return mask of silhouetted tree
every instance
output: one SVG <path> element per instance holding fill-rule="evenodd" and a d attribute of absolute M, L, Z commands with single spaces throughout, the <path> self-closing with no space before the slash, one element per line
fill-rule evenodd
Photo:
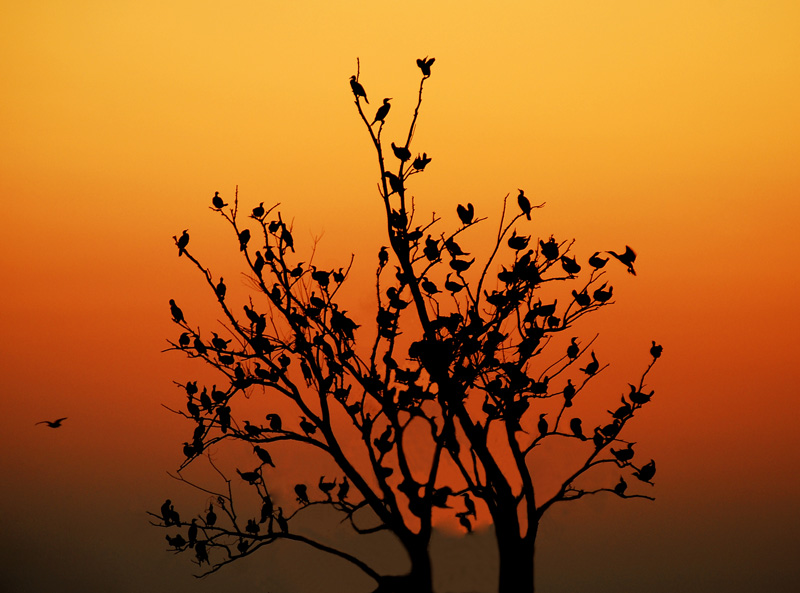
<path fill-rule="evenodd" d="M 381 136 L 392 105 L 385 98 L 371 119 L 362 108 L 367 95 L 356 73 L 349 81 L 357 110 L 378 156 L 379 194 L 384 206 L 388 244 L 377 252 L 375 330 L 364 328 L 343 308 L 338 294 L 354 262 L 330 270 L 297 260 L 292 230 L 275 206 L 265 209 L 262 201 L 247 218 L 240 215 L 238 191 L 231 208 L 216 191 L 211 206 L 230 226 L 255 293 L 244 305 L 232 305 L 223 280 L 204 267 L 190 249 L 188 229 L 174 238 L 178 253 L 200 270 L 217 301 L 229 340 L 198 328 L 172 299 L 169 311 L 182 332 L 170 346 L 213 367 L 222 377 L 210 388 L 194 381 L 178 384 L 187 394 L 185 409 L 175 410 L 195 425 L 177 477 L 210 494 L 205 508 L 186 523 L 168 499 L 154 516 L 162 527 L 188 529 L 166 537 L 174 551 L 192 551 L 204 575 L 276 541 L 294 540 L 343 558 L 377 581 L 377 591 L 432 592 L 432 568 L 428 550 L 435 513 L 451 512 L 468 534 L 478 513 L 488 513 L 494 526 L 500 559 L 499 592 L 528 592 L 534 589 L 534 543 L 541 518 L 554 504 L 604 492 L 625 498 L 650 496 L 629 491 L 625 476 L 652 485 L 655 462 L 635 463 L 632 443 L 621 438 L 626 425 L 654 394 L 646 391 L 645 379 L 663 349 L 652 341 L 651 361 L 637 381 L 628 387 L 614 410 L 594 409 L 581 395 L 607 366 L 593 346 L 596 338 L 580 340 L 570 331 L 581 318 L 613 303 L 613 289 L 604 270 L 610 255 L 634 275 L 634 250 L 595 252 L 583 266 L 573 254 L 573 241 L 534 237 L 524 230 L 537 206 L 519 189 L 513 214 L 505 197 L 496 234 L 484 259 L 469 255 L 458 243 L 473 227 L 484 222 L 471 204 L 456 206 L 456 229 L 440 233 L 438 215 L 422 221 L 406 189 L 412 177 L 423 172 L 432 160 L 425 152 L 412 159 L 411 145 L 433 59 L 416 60 L 422 74 L 416 105 L 404 143 L 391 142 L 392 155 L 386 155 Z M 404 547 L 411 563 L 407 575 L 383 575 L 360 559 L 296 530 L 296 517 L 318 504 L 341 514 L 361 534 L 390 531 Z M 269 451 L 290 445 L 318 452 L 338 467 L 336 475 L 313 474 L 293 486 L 291 499 L 278 492 L 285 479 Z M 551 454 L 551 442 L 569 448 L 573 461 L 555 484 L 538 481 L 532 458 Z M 234 478 L 217 467 L 209 453 L 229 441 L 244 443 L 253 454 L 240 462 Z M 206 458 L 227 486 L 219 491 L 189 482 L 180 471 L 200 458 Z M 245 488 L 256 497 L 252 510 L 241 511 L 235 492 Z"/>

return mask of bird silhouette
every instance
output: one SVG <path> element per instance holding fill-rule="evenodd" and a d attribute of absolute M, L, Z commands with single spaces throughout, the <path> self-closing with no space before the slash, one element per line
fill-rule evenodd
<path fill-rule="evenodd" d="M 340 502 L 344 502 L 348 494 L 350 486 L 346 476 L 345 476 L 339 484 L 339 487 L 337 493 L 337 497 Z"/>
<path fill-rule="evenodd" d="M 599 369 L 599 363 L 594 352 L 595 351 L 591 351 L 591 355 L 592 361 L 588 363 L 586 367 L 580 370 L 590 376 L 594 375 Z"/>
<path fill-rule="evenodd" d="M 582 427 L 582 423 L 580 418 L 574 418 L 570 420 L 569 426 L 572 432 L 575 436 L 582 440 L 587 440 L 587 437 L 583 434 Z"/>
<path fill-rule="evenodd" d="M 593 294 L 593 298 L 600 303 L 604 303 L 608 301 L 612 298 L 613 294 L 613 286 L 609 287 L 608 290 L 604 290 L 608 283 L 604 283 L 602 286 L 595 290 Z"/>
<path fill-rule="evenodd" d="M 236 470 L 242 479 L 252 485 L 254 485 L 262 480 L 262 477 L 258 470 L 254 471 L 242 472 L 237 468 Z"/>
<path fill-rule="evenodd" d="M 316 433 L 317 427 L 306 419 L 305 416 L 300 416 L 301 420 L 299 425 L 306 435 L 306 436 L 310 437 L 311 435 Z"/>
<path fill-rule="evenodd" d="M 355 75 L 350 77 L 350 86 L 353 93 L 357 102 L 359 97 L 363 97 L 366 103 L 369 103 L 367 97 L 366 93 L 363 86 L 358 82 Z"/>
<path fill-rule="evenodd" d="M 395 156 L 402 162 L 408 161 L 411 157 L 411 153 L 409 149 L 404 146 L 400 147 L 396 146 L 394 142 L 392 142 L 391 147 Z"/>
<path fill-rule="evenodd" d="M 519 194 L 517 198 L 518 204 L 521 210 L 528 220 L 531 220 L 531 204 L 529 199 L 524 195 L 524 191 L 521 189 L 519 189 Z"/>
<path fill-rule="evenodd" d="M 565 272 L 571 276 L 579 273 L 582 267 L 576 262 L 574 258 L 571 258 L 563 254 L 560 259 L 563 268 Z"/>
<path fill-rule="evenodd" d="M 284 517 L 283 512 L 281 506 L 278 509 L 278 514 L 276 519 L 280 530 L 283 533 L 289 533 L 288 523 L 287 519 Z"/>
<path fill-rule="evenodd" d="M 209 509 L 206 515 L 205 520 L 206 525 L 210 527 L 215 525 L 217 519 L 217 515 L 215 513 L 213 509 L 213 503 L 209 505 Z"/>
<path fill-rule="evenodd" d="M 371 125 L 373 125 L 379 121 L 383 123 L 391 107 L 389 102 L 392 98 L 384 98 L 383 103 L 378 109 L 376 113 L 375 117 Z"/>
<path fill-rule="evenodd" d="M 563 393 L 565 400 L 564 407 L 572 407 L 572 400 L 576 393 L 576 387 L 572 384 L 571 379 L 568 379 L 567 384 L 564 389 Z"/>
<path fill-rule="evenodd" d="M 457 205 L 457 214 L 463 225 L 469 225 L 473 221 L 474 215 L 474 207 L 472 203 L 468 203 L 466 207 L 460 204 Z"/>
<path fill-rule="evenodd" d="M 464 285 L 458 283 L 450 280 L 450 275 L 452 274 L 447 274 L 445 283 L 444 285 L 447 290 L 454 294 L 460 291 L 464 288 Z"/>
<path fill-rule="evenodd" d="M 633 446 L 636 443 L 628 443 L 627 447 L 622 449 L 618 449 L 610 448 L 610 451 L 612 454 L 620 464 L 624 464 L 628 462 L 632 459 L 634 455 Z"/>
<path fill-rule="evenodd" d="M 558 244 L 552 236 L 551 236 L 547 242 L 539 241 L 542 255 L 549 261 L 554 261 L 559 259 L 559 248 Z"/>
<path fill-rule="evenodd" d="M 600 252 L 595 252 L 589 259 L 589 265 L 596 269 L 601 269 L 605 266 L 608 261 L 608 258 L 604 259 L 600 258 L 599 255 Z"/>
<path fill-rule="evenodd" d="M 220 277 L 220 282 L 216 285 L 215 290 L 217 297 L 220 301 L 224 300 L 226 294 L 227 288 L 224 282 L 222 277 Z"/>
<path fill-rule="evenodd" d="M 516 234 L 516 229 L 513 230 L 512 236 L 508 239 L 507 243 L 510 248 L 516 251 L 520 251 L 528 246 L 530 236 L 524 236 Z"/>
<path fill-rule="evenodd" d="M 659 358 L 661 355 L 663 351 L 663 347 L 661 345 L 657 345 L 655 341 L 652 341 L 652 345 L 650 349 L 650 353 L 654 360 Z"/>
<path fill-rule="evenodd" d="M 280 432 L 282 427 L 281 428 L 282 423 L 279 415 L 274 413 L 265 415 L 270 424 L 270 430 L 274 432 Z"/>
<path fill-rule="evenodd" d="M 613 489 L 616 494 L 620 496 L 623 496 L 627 488 L 627 484 L 621 476 L 620 479 L 617 485 L 615 485 L 614 489 Z"/>
<path fill-rule="evenodd" d="M 44 424 L 51 428 L 57 428 L 61 427 L 63 421 L 67 419 L 67 417 L 63 417 L 57 419 L 53 421 L 42 421 L 35 423 L 35 425 Z"/>
<path fill-rule="evenodd" d="M 180 256 L 184 254 L 190 238 L 188 232 L 188 228 L 187 230 L 183 230 L 182 235 L 178 238 L 177 243 L 179 250 L 178 256 Z"/>
<path fill-rule="evenodd" d="M 251 237 L 250 229 L 243 229 L 238 235 L 240 247 L 240 251 L 245 251 L 248 243 Z"/>
<path fill-rule="evenodd" d="M 577 338 L 572 336 L 570 345 L 568 346 L 566 354 L 572 361 L 578 357 L 580 350 L 579 346 L 577 343 Z"/>
<path fill-rule="evenodd" d="M 543 413 L 539 415 L 539 420 L 537 426 L 540 436 L 545 436 L 548 432 L 549 428 L 546 418 L 545 420 L 546 414 Z"/>
<path fill-rule="evenodd" d="M 170 309 L 173 319 L 176 323 L 180 323 L 184 322 L 184 316 L 182 311 L 175 303 L 174 299 L 169 299 Z"/>
<path fill-rule="evenodd" d="M 296 484 L 294 487 L 294 491 L 297 497 L 297 501 L 305 505 L 311 504 L 310 503 L 307 492 L 307 486 L 304 484 Z"/>
<path fill-rule="evenodd" d="M 192 518 L 188 531 L 187 538 L 188 536 L 188 545 L 190 548 L 194 546 L 196 542 L 198 533 L 197 518 Z"/>
<path fill-rule="evenodd" d="M 606 252 L 614 257 L 626 266 L 629 273 L 635 276 L 636 274 L 634 269 L 633 264 L 636 258 L 636 254 L 630 246 L 626 246 L 625 253 L 619 254 L 613 251 L 608 251 Z"/>
<path fill-rule="evenodd" d="M 459 523 L 465 528 L 468 534 L 472 534 L 472 528 L 470 520 L 467 517 L 467 513 L 457 513 L 456 515 L 459 519 Z"/>
<path fill-rule="evenodd" d="M 259 446 L 255 446 L 254 449 L 255 452 L 261 461 L 263 466 L 263 464 L 269 465 L 274 468 L 275 466 L 270 455 L 268 451 Z"/>
<path fill-rule="evenodd" d="M 229 204 L 224 203 L 223 199 L 219 196 L 219 192 L 215 192 L 214 196 L 212 198 L 212 202 L 213 208 L 219 210 Z"/>
<path fill-rule="evenodd" d="M 654 460 L 652 460 L 646 464 L 639 470 L 633 472 L 633 475 L 642 481 L 650 483 L 655 474 L 656 470 L 655 464 Z"/>
<path fill-rule="evenodd" d="M 423 278 L 420 284 L 421 288 L 429 295 L 433 295 L 439 292 L 439 290 L 436 284 L 426 278 Z"/>
<path fill-rule="evenodd" d="M 580 293 L 572 289 L 572 295 L 576 303 L 582 308 L 588 307 L 591 303 L 591 298 L 588 294 L 585 289 Z"/>
<path fill-rule="evenodd" d="M 254 218 L 259 220 L 263 218 L 265 214 L 265 210 L 263 206 L 263 202 L 260 202 L 259 206 L 253 208 L 251 216 Z"/>
<path fill-rule="evenodd" d="M 418 171 L 422 171 L 429 164 L 432 159 L 428 157 L 426 153 L 421 154 L 423 155 L 418 155 L 412 163 L 413 168 Z"/>
<path fill-rule="evenodd" d="M 421 70 L 424 77 L 429 77 L 431 74 L 431 67 L 435 60 L 435 58 L 429 58 L 426 56 L 425 58 L 416 60 L 416 63 Z"/>
<path fill-rule="evenodd" d="M 330 482 L 324 481 L 324 476 L 321 476 L 318 485 L 319 489 L 326 495 L 329 501 L 332 500 L 331 492 L 336 485 L 336 479 Z"/>
<path fill-rule="evenodd" d="M 179 347 L 184 348 L 188 347 L 191 342 L 190 336 L 188 332 L 183 332 L 179 337 Z"/>

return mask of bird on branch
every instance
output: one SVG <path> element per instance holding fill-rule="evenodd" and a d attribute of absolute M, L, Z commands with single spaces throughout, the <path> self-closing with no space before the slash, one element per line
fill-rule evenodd
<path fill-rule="evenodd" d="M 355 75 L 350 77 L 350 83 L 351 89 L 357 101 L 359 97 L 363 97 L 366 103 L 369 103 L 367 97 L 364 87 L 358 82 Z"/>
<path fill-rule="evenodd" d="M 379 121 L 383 124 L 386 117 L 391 107 L 389 102 L 392 98 L 384 98 L 383 103 L 378 109 L 376 113 L 375 117 L 371 125 L 373 125 Z"/>

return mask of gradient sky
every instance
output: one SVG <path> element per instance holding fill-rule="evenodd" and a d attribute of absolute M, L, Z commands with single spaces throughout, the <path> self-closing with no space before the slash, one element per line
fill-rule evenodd
<path fill-rule="evenodd" d="M 632 428 L 639 452 L 658 461 L 654 503 L 597 498 L 555 510 L 539 532 L 537 585 L 545 593 L 592 591 L 795 591 L 800 589 L 800 497 L 798 253 L 800 213 L 800 4 L 793 1 L 546 1 L 362 3 L 358 2 L 62 1 L 5 2 L 0 28 L 0 154 L 2 306 L 0 310 L 1 438 L 0 589 L 10 592 L 211 591 L 242 586 L 279 593 L 352 590 L 305 570 L 309 563 L 326 561 L 297 549 L 270 550 L 198 583 L 187 558 L 164 552 L 163 531 L 148 526 L 145 511 L 193 495 L 165 476 L 179 464 L 187 427 L 159 405 L 181 400 L 172 380 L 187 380 L 193 368 L 178 355 L 160 353 L 174 333 L 166 301 L 174 297 L 208 326 L 215 318 L 210 295 L 185 261 L 177 260 L 171 237 L 187 227 L 205 264 L 236 278 L 235 246 L 207 207 L 214 190 L 230 198 L 237 183 L 244 205 L 281 202 L 284 215 L 293 219 L 298 243 L 321 237 L 319 262 L 332 265 L 355 253 L 357 274 L 371 273 L 383 232 L 374 155 L 353 106 L 347 81 L 361 58 L 361 79 L 374 107 L 383 96 L 395 99 L 383 134 L 387 142 L 405 135 L 418 81 L 417 57 L 436 57 L 413 149 L 428 152 L 434 161 L 412 184 L 419 210 L 440 212 L 455 225 L 455 204 L 473 202 L 493 233 L 503 196 L 519 187 L 548 206 L 536 215 L 534 234 L 575 237 L 578 255 L 630 245 L 638 252 L 638 277 L 615 276 L 616 306 L 597 316 L 603 347 L 614 364 L 607 375 L 612 394 L 644 365 L 651 338 L 664 344 L 664 358 L 648 380 L 658 395 Z M 485 534 L 470 539 L 441 537 L 435 553 L 455 559 L 482 557 Z M 470 563 L 470 573 L 439 576 L 454 593 L 476 583 L 491 590 L 490 561 Z M 373 303 L 351 286 L 354 310 L 371 315 Z M 70 418 L 57 432 L 33 423 L 61 415 Z M 230 289 L 244 295 L 245 285 L 230 281 Z"/>

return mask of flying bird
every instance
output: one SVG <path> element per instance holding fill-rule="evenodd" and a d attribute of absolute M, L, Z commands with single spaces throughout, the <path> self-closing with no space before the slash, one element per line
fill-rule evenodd
<path fill-rule="evenodd" d="M 35 423 L 35 425 L 42 424 L 46 424 L 48 427 L 53 428 L 57 428 L 61 427 L 63 421 L 67 419 L 67 417 L 62 417 L 64 418 L 60 418 L 53 421 L 43 421 Z"/>

